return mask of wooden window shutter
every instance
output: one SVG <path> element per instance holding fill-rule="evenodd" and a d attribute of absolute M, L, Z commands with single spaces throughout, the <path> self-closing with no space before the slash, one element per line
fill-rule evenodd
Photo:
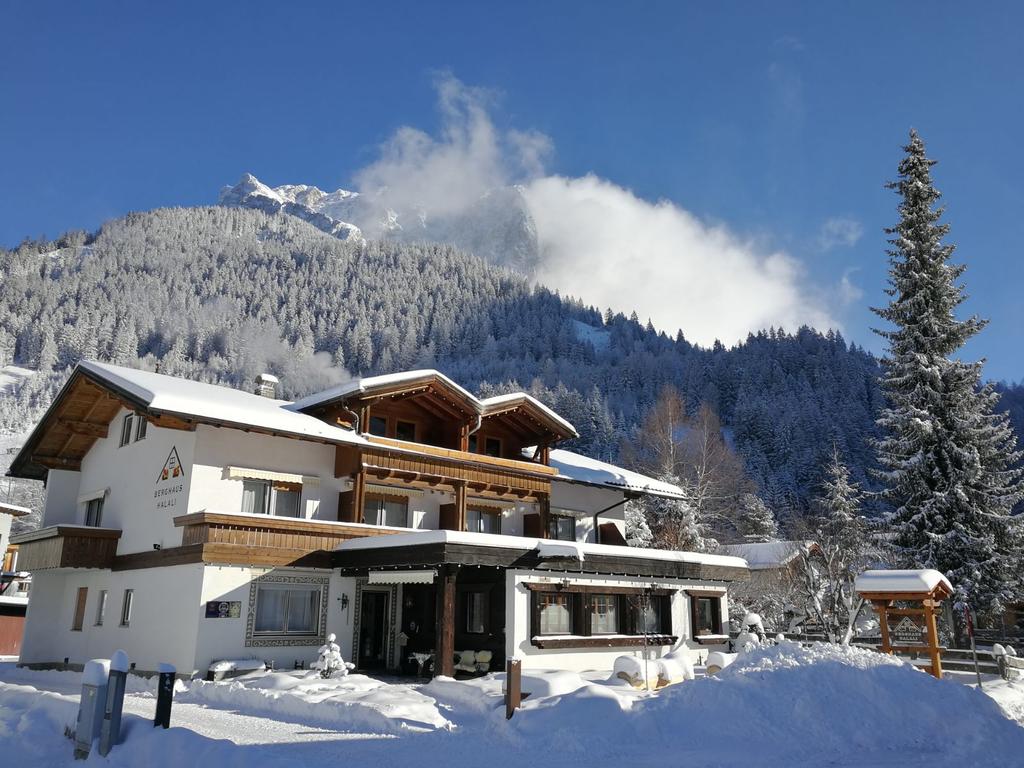
<path fill-rule="evenodd" d="M 87 598 L 88 588 L 84 587 L 80 587 L 77 591 L 75 610 L 73 620 L 72 630 L 77 631 L 81 631 L 83 627 Z"/>
<path fill-rule="evenodd" d="M 523 535 L 528 537 L 541 538 L 543 537 L 541 525 L 541 515 L 538 513 L 528 513 L 523 515 Z"/>
<path fill-rule="evenodd" d="M 338 511 L 338 522 L 357 522 L 354 502 L 355 494 L 353 490 L 339 492 Z"/>
<path fill-rule="evenodd" d="M 439 512 L 439 528 L 447 530 L 459 530 L 458 509 L 455 503 L 440 505 Z"/>

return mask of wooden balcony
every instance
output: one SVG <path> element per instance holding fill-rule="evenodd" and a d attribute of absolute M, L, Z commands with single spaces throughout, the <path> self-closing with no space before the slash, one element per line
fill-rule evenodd
<path fill-rule="evenodd" d="M 178 551 L 183 555 L 200 552 L 200 560 L 206 562 L 241 563 L 257 565 L 320 565 L 320 561 L 327 562 L 328 553 L 344 541 L 354 538 L 407 532 L 401 529 L 292 518 L 212 512 L 199 512 L 173 518 L 175 526 L 182 528 L 182 543 Z"/>
<path fill-rule="evenodd" d="M 367 446 L 341 445 L 336 447 L 335 476 L 340 477 L 363 473 L 380 480 L 397 480 L 406 485 L 422 487 L 454 489 L 459 486 L 467 487 L 473 494 L 499 498 L 536 499 L 550 494 L 552 480 L 558 473 L 557 469 L 537 462 L 516 460 L 426 445 L 405 443 L 386 438 L 370 437 Z"/>
<path fill-rule="evenodd" d="M 115 558 L 118 540 L 121 536 L 121 530 L 115 529 L 68 525 L 55 525 L 12 537 L 12 542 L 18 545 L 18 569 L 29 572 L 60 568 L 110 568 Z"/>

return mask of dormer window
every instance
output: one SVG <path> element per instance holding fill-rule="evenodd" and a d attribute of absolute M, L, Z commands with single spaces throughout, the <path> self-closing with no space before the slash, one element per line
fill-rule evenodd
<path fill-rule="evenodd" d="M 125 414 L 122 425 L 119 447 L 123 447 L 129 444 L 132 440 L 136 415 L 134 412 L 130 412 Z"/>
<path fill-rule="evenodd" d="M 493 437 L 486 437 L 484 443 L 484 454 L 493 457 L 500 457 L 502 454 L 502 443 L 501 439 Z"/>
<path fill-rule="evenodd" d="M 376 436 L 385 437 L 387 436 L 387 421 L 386 417 L 380 416 L 371 416 L 369 422 L 369 433 Z"/>
<path fill-rule="evenodd" d="M 135 440 L 137 441 L 145 439 L 147 434 L 148 421 L 143 414 L 139 413 L 135 415 L 137 423 Z"/>

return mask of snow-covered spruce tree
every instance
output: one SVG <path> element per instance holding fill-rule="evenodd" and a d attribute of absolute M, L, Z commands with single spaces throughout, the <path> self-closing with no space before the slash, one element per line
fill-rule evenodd
<path fill-rule="evenodd" d="M 635 547 L 651 547 L 653 542 L 653 534 L 648 524 L 643 504 L 637 500 L 628 500 L 625 505 L 625 528 L 627 545 Z"/>
<path fill-rule="evenodd" d="M 816 501 L 810 534 L 814 542 L 801 550 L 801 574 L 807 614 L 821 624 L 832 641 L 850 642 L 860 602 L 854 590 L 854 579 L 873 559 L 866 521 L 861 516 L 861 489 L 851 481 L 849 470 L 834 445 L 832 455 L 826 467 L 821 496 Z"/>
<path fill-rule="evenodd" d="M 738 532 L 746 542 L 767 542 L 778 538 L 779 534 L 777 522 L 772 511 L 757 495 L 750 493 L 745 493 L 739 499 L 737 524 Z"/>
<path fill-rule="evenodd" d="M 943 212 L 929 171 L 935 162 L 926 156 L 924 142 L 913 130 L 899 166 L 899 180 L 888 185 L 900 194 L 899 222 L 890 233 L 888 305 L 874 311 L 893 327 L 877 332 L 888 341 L 882 383 L 887 402 L 877 422 L 885 435 L 875 443 L 885 495 L 892 507 L 887 520 L 898 562 L 909 567 L 934 568 L 946 574 L 955 588 L 955 604 L 959 609 L 968 603 L 980 613 L 1000 614 L 1008 601 L 1020 596 L 1022 533 L 1020 521 L 1010 516 L 1012 506 L 1024 496 L 1021 470 L 1013 468 L 1020 457 L 1006 414 L 996 412 L 998 395 L 990 385 L 981 383 L 982 362 L 962 362 L 955 355 L 988 322 L 974 316 L 960 321 L 954 313 L 966 297 L 959 280 L 966 266 L 949 263 L 955 246 L 943 243 L 949 227 L 939 221 Z"/>

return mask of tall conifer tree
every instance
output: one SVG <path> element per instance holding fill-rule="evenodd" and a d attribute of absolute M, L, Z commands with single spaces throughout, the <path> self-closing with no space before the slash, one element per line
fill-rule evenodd
<path fill-rule="evenodd" d="M 874 311 L 893 327 L 877 332 L 888 341 L 888 355 L 884 361 L 883 386 L 887 401 L 878 421 L 884 435 L 876 444 L 885 494 L 892 507 L 888 522 L 898 560 L 905 566 L 934 568 L 946 574 L 954 585 L 957 606 L 968 603 L 980 612 L 998 613 L 1019 593 L 1022 528 L 1010 510 L 1024 495 L 1021 470 L 1013 468 L 1020 456 L 1006 415 L 995 411 L 999 394 L 981 380 L 982 362 L 964 362 L 957 358 L 958 351 L 988 323 L 974 316 L 960 321 L 955 313 L 966 297 L 959 281 L 966 266 L 949 263 L 955 246 L 943 242 L 950 226 L 939 222 L 944 210 L 937 205 L 941 195 L 932 183 L 931 168 L 936 162 L 927 157 L 923 141 L 913 130 L 899 166 L 899 179 L 888 185 L 900 195 L 899 223 L 890 230 L 888 305 Z"/>

